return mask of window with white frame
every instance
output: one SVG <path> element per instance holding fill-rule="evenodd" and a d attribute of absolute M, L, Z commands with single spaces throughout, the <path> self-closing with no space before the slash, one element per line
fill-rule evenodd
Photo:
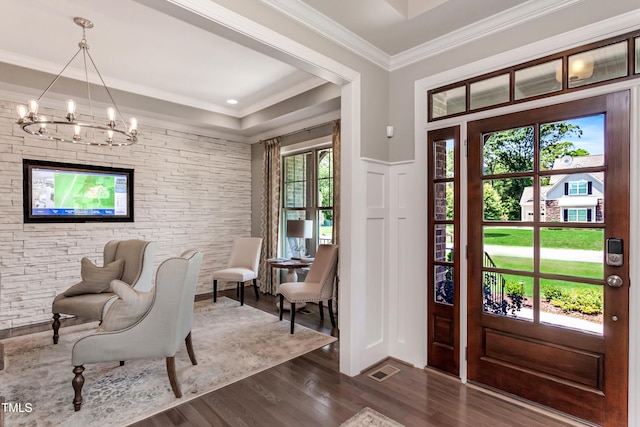
<path fill-rule="evenodd" d="M 281 235 L 283 239 L 284 257 L 290 257 L 294 255 L 292 248 L 301 243 L 293 241 L 287 237 L 287 220 L 313 220 L 313 238 L 305 240 L 306 251 L 311 257 L 315 255 L 316 249 L 319 244 L 332 243 L 333 239 L 333 159 L 332 148 L 330 147 L 315 148 L 282 156 L 282 181 L 283 195 Z"/>
<path fill-rule="evenodd" d="M 588 193 L 588 185 L 587 181 L 574 181 L 568 183 L 568 195 L 587 195 Z"/>
<path fill-rule="evenodd" d="M 569 208 L 564 210 L 564 218 L 565 222 L 592 222 L 591 209 L 587 208 Z"/>

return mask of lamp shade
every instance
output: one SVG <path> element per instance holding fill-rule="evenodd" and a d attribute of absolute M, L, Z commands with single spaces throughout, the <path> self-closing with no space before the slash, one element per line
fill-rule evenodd
<path fill-rule="evenodd" d="M 287 220 L 287 237 L 304 238 L 313 238 L 313 221 L 309 220 Z"/>

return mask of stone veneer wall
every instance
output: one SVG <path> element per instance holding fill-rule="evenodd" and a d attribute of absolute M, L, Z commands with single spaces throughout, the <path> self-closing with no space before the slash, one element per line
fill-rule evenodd
<path fill-rule="evenodd" d="M 154 271 L 165 258 L 178 255 L 187 248 L 200 248 L 205 254 L 198 281 L 197 293 L 211 292 L 211 277 L 213 270 L 225 267 L 233 239 L 238 236 L 249 236 L 251 224 L 251 145 L 228 142 L 196 134 L 175 131 L 165 128 L 145 126 L 142 118 L 139 143 L 129 147 L 97 147 L 39 140 L 26 134 L 15 123 L 16 103 L 0 100 L 0 319 L 0 330 L 15 327 L 50 321 L 53 297 L 80 280 L 80 259 L 85 255 L 102 266 L 102 248 L 111 239 L 140 239 L 156 241 L 158 246 Z M 23 224 L 22 158 L 116 167 L 134 168 L 135 223 Z"/>

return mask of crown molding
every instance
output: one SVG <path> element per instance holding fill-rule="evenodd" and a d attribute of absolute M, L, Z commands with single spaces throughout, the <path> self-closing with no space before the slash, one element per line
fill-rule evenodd
<path fill-rule="evenodd" d="M 439 54 L 475 40 L 540 17 L 583 1 L 584 0 L 531 0 L 495 15 L 452 32 L 431 41 L 407 50 L 396 55 L 391 56 L 300 0 L 261 0 L 266 4 L 283 14 L 315 31 L 333 42 L 346 48 L 387 71 L 394 71 L 422 60 Z"/>
<path fill-rule="evenodd" d="M 300 0 L 262 0 L 262 2 L 283 14 L 311 29 L 333 42 L 346 48 L 385 70 L 390 70 L 391 61 L 391 57 L 383 51 L 349 30 Z"/>
<path fill-rule="evenodd" d="M 405 51 L 390 58 L 390 72 L 430 57 L 437 55 L 470 42 L 541 17 L 583 1 L 584 0 L 530 0 L 530 1 L 449 33 L 433 40 Z"/>

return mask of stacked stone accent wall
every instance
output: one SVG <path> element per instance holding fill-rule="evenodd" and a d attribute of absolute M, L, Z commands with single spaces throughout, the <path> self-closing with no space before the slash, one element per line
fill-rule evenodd
<path fill-rule="evenodd" d="M 80 280 L 80 259 L 85 256 L 102 266 L 102 248 L 107 241 L 115 239 L 140 239 L 156 241 L 158 246 L 154 269 L 167 257 L 178 255 L 187 248 L 199 248 L 205 253 L 198 281 L 197 293 L 211 292 L 211 272 L 225 266 L 234 237 L 250 236 L 251 195 L 250 145 L 223 141 L 194 133 L 171 130 L 170 122 L 164 127 L 147 127 L 141 117 L 140 142 L 134 146 L 108 148 L 40 140 L 25 134 L 16 123 L 16 103 L 0 100 L 0 324 L 0 330 L 15 327 L 50 321 L 53 297 Z M 135 169 L 135 223 L 23 224 L 23 181 L 22 162 L 24 158 L 40 160 L 130 168 Z"/>

